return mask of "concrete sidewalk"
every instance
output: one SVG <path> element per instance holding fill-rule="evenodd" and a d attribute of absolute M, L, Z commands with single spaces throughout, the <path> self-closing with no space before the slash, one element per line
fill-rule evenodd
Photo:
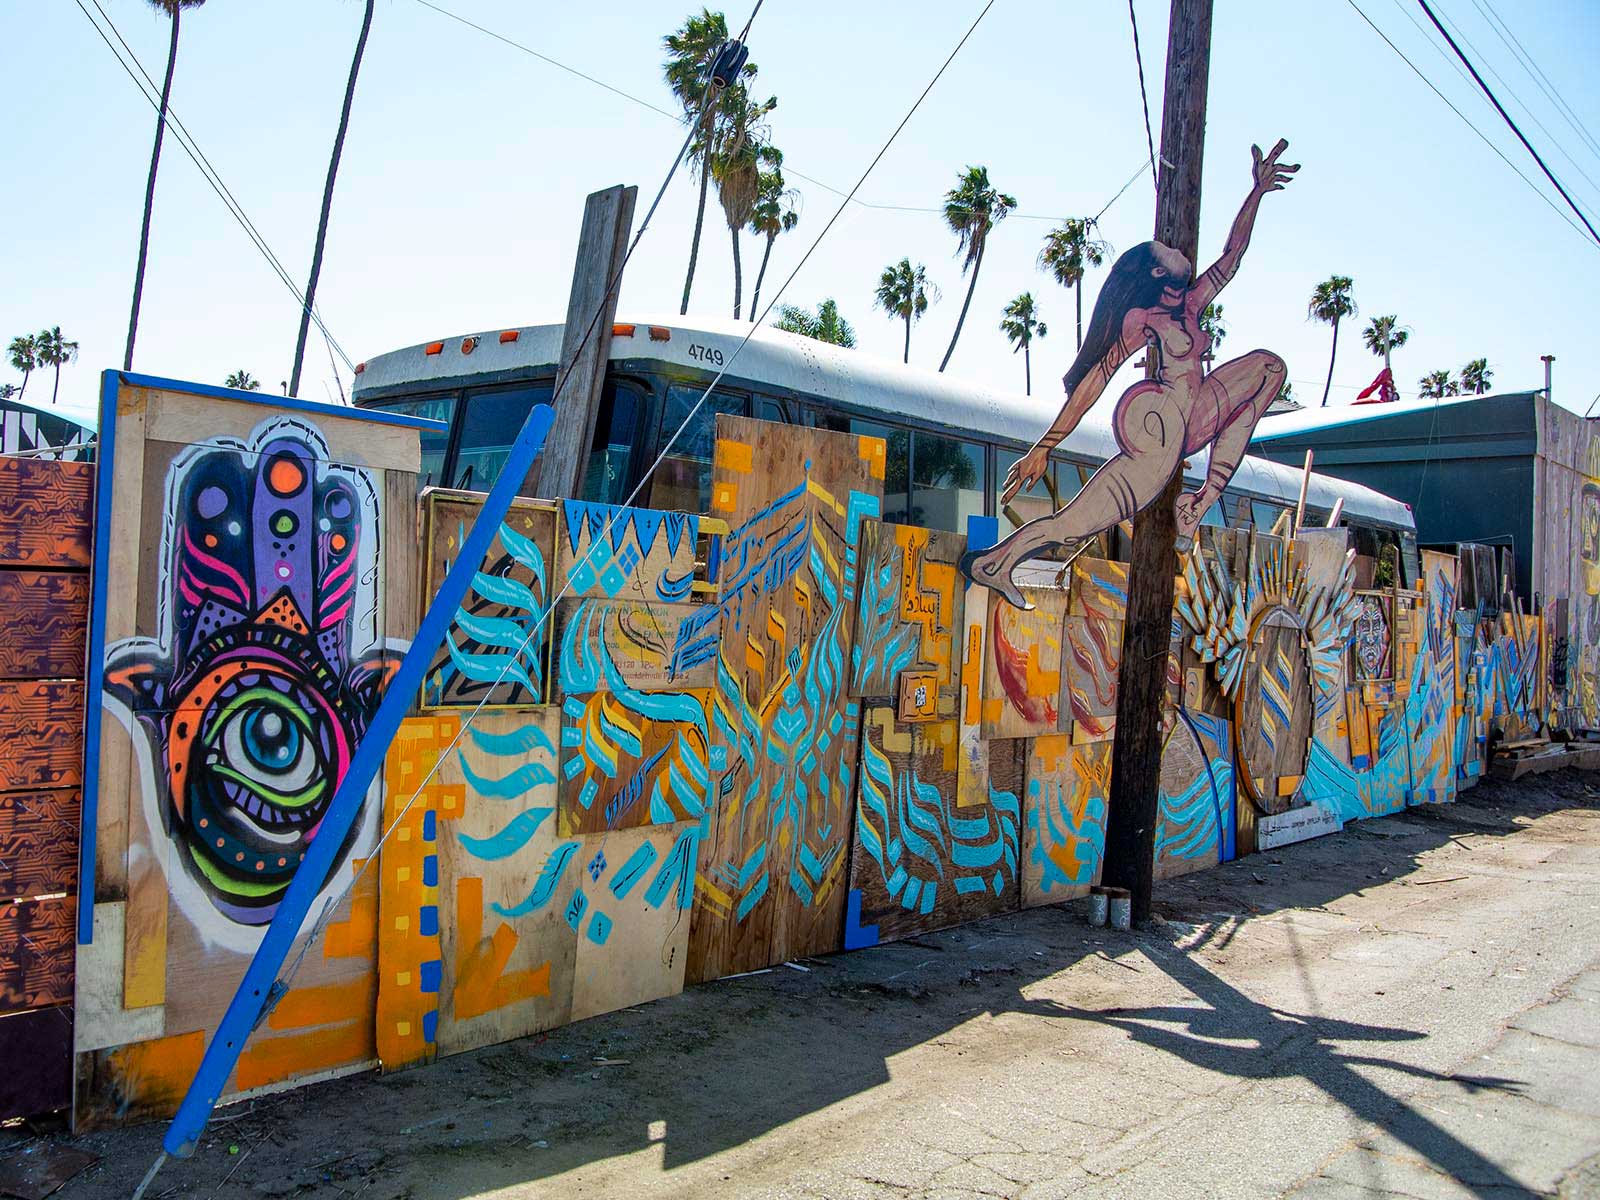
<path fill-rule="evenodd" d="M 149 1196 L 528 1197 L 965 1197 L 1430 1196 L 1600 1195 L 1600 814 L 1587 777 L 1570 772 L 1509 785 L 1485 783 L 1454 806 L 1417 810 L 1158 887 L 1159 924 L 1130 936 L 1087 929 L 1073 908 L 1035 910 L 913 940 L 693 989 L 678 997 L 389 1077 L 357 1077 L 223 1111 L 196 1159 L 168 1164 Z M 105 1160 L 69 1185 L 64 1196 L 128 1196 L 158 1149 L 160 1126 L 78 1139 Z"/>

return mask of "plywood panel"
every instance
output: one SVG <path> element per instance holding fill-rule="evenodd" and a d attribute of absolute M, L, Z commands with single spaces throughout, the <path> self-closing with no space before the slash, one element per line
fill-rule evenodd
<path fill-rule="evenodd" d="M 883 468 L 882 440 L 719 416 L 712 507 L 731 527 L 722 545 L 719 670 L 714 726 L 725 753 L 701 850 L 688 976 L 692 980 L 713 978 L 784 959 L 838 948 L 842 935 L 854 793 L 855 707 L 846 694 L 856 605 L 861 523 L 880 511 Z"/>
<path fill-rule="evenodd" d="M 687 601 L 692 593 L 700 518 L 696 515 L 568 500 L 560 501 L 560 534 L 557 545 L 555 593 L 581 597 L 618 598 L 668 602 Z"/>
<path fill-rule="evenodd" d="M 76 788 L 50 791 L 22 792 L 0 794 L 0 902 L 18 897 L 31 897 L 49 894 L 76 893 L 78 884 L 78 831 L 82 795 Z"/>
<path fill-rule="evenodd" d="M 434 658 L 424 684 L 424 706 L 499 706 L 541 703 L 546 697 L 551 630 L 547 612 L 552 592 L 550 580 L 555 550 L 557 518 L 553 505 L 519 499 L 513 503 L 457 611 L 446 641 Z M 425 582 L 423 594 L 431 598 L 458 557 L 458 552 L 482 510 L 483 496 L 430 489 L 424 496 Z"/>
<path fill-rule="evenodd" d="M 190 397 L 125 388 L 119 394 L 108 567 L 106 715 L 96 876 L 106 921 L 97 909 L 95 943 L 83 951 L 80 984 L 90 1022 L 78 1067 L 93 1088 L 128 1089 L 128 1097 L 81 1096 L 85 1114 L 117 1114 L 176 1101 L 160 1087 L 144 1085 L 143 1046 L 165 1056 L 214 1029 L 300 861 L 303 849 L 417 622 L 417 536 L 412 475 L 345 465 L 382 454 L 385 438 L 358 416 L 333 416 L 331 434 L 314 414 Z M 376 838 L 379 811 L 369 803 L 339 855 L 322 896 L 338 900 L 290 988 L 247 1046 L 227 1091 L 264 1088 L 372 1063 L 378 904 L 376 872 L 356 878 Z M 175 422 L 203 412 L 210 418 L 199 436 L 184 435 Z"/>
<path fill-rule="evenodd" d="M 1235 820 L 1234 782 L 1231 732 L 1228 721 L 1201 713 L 1179 711 L 1164 741 L 1159 782 L 1154 874 L 1157 879 L 1170 878 L 1216 865 L 1232 845 Z"/>
<path fill-rule="evenodd" d="M 0 745 L 6 748 L 0 756 L 0 791 L 50 789 L 81 786 L 82 778 L 83 686 L 81 682 L 52 680 L 25 681 L 0 681 Z"/>
<path fill-rule="evenodd" d="M 0 566 L 64 569 L 85 569 L 90 565 L 92 508 L 95 468 L 91 463 L 60 462 L 28 457 L 0 456 Z"/>
<path fill-rule="evenodd" d="M 579 883 L 583 896 L 572 986 L 571 1019 L 579 1020 L 681 992 L 687 963 L 696 838 L 694 822 L 683 822 L 585 837 L 582 846 L 583 869 Z"/>
<path fill-rule="evenodd" d="M 125 1009 L 123 995 L 125 903 L 121 901 L 102 901 L 93 908 L 93 941 L 78 945 L 75 969 L 75 1049 L 80 1053 L 159 1038 L 164 1031 L 165 1013 L 162 1007 Z"/>
<path fill-rule="evenodd" d="M 559 830 L 566 836 L 699 818 L 709 804 L 713 741 L 711 727 L 714 702 L 709 688 L 688 691 L 645 693 L 609 691 L 568 695 L 561 709 L 562 780 L 559 807 Z"/>
<path fill-rule="evenodd" d="M 483 713 L 471 724 L 439 774 L 446 791 L 439 794 L 439 892 L 444 970 L 438 1050 L 447 1054 L 549 1029 L 570 1019 L 573 971 L 578 934 L 569 915 L 582 869 L 581 846 L 559 834 L 555 822 L 558 712 L 547 709 L 524 712 Z"/>
<path fill-rule="evenodd" d="M 417 429 L 362 419 L 354 409 L 349 417 L 325 410 L 312 413 L 275 408 L 267 397 L 260 403 L 230 400 L 178 391 L 151 389 L 123 389 L 122 396 L 133 393 L 133 403 L 142 404 L 145 412 L 145 435 L 149 440 L 191 445 L 225 437 L 248 439 L 266 419 L 298 421 L 319 431 L 327 446 L 326 461 L 365 469 L 416 472 L 420 469 L 420 441 Z M 119 426 L 118 448 L 128 445 Z"/>
<path fill-rule="evenodd" d="M 572 597 L 557 602 L 554 622 L 557 663 L 553 700 L 558 702 L 570 694 L 633 690 L 649 692 L 709 689 L 715 682 L 716 623 L 707 627 L 708 605 L 625 599 L 612 600 Z"/>
<path fill-rule="evenodd" d="M 122 1124 L 156 1119 L 174 1113 L 200 1065 L 206 1042 L 205 1033 L 196 1031 L 76 1055 L 73 1132 L 79 1134 Z"/>
<path fill-rule="evenodd" d="M 959 735 L 954 721 L 901 725 L 890 707 L 876 707 L 865 710 L 855 841 L 852 852 L 850 921 L 847 925 L 847 946 L 894 940 L 1013 909 L 1020 904 L 1022 792 L 1021 745 L 1013 740 L 990 743 L 989 803 L 960 809 L 953 804 Z"/>
<path fill-rule="evenodd" d="M 89 580 L 87 574 L 0 569 L 0 612 L 6 615 L 0 626 L 0 678 L 83 677 L 84 654 L 88 617 Z"/>
<path fill-rule="evenodd" d="M 1023 588 L 1023 594 L 1035 606 L 1030 612 L 1018 609 L 1008 603 L 991 603 L 985 649 L 982 720 L 983 735 L 992 738 L 1014 738 L 1059 732 L 1064 626 L 1069 597 L 1068 589 Z"/>
<path fill-rule="evenodd" d="M 967 542 L 963 535 L 900 524 L 869 522 L 863 526 L 861 590 L 852 655 L 851 695 L 885 697 L 895 695 L 898 678 L 906 672 L 933 676 L 940 700 L 939 715 L 953 715 L 959 685 L 958 635 L 962 629 L 966 584 L 956 568 Z"/>
<path fill-rule="evenodd" d="M 1075 745 L 1067 734 L 1051 734 L 1032 739 L 1028 744 L 1024 814 L 1021 901 L 1024 906 L 1050 904 L 1084 895 L 1100 878 L 1104 857 L 1105 829 L 1110 793 L 1112 744 L 1108 739 Z"/>
<path fill-rule="evenodd" d="M 76 905 L 73 896 L 42 900 L 21 901 L 0 905 L 0 995 L 0 1014 L 68 1003 L 72 1001 Z"/>

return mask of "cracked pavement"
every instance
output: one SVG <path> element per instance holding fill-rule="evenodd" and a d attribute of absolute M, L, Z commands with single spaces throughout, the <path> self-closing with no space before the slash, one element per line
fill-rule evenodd
<path fill-rule="evenodd" d="M 167 1164 L 150 1197 L 336 1195 L 387 1198 L 605 1196 L 964 1200 L 974 1197 L 1407 1197 L 1600 1196 L 1600 785 L 1569 771 L 1512 785 L 1487 782 L 1450 807 L 1419 809 L 1156 887 L 1158 923 L 1128 936 L 1086 927 L 1076 905 L 1037 909 L 881 947 L 691 989 L 681 996 L 391 1076 L 358 1076 L 223 1110 L 195 1159 Z M 61 1196 L 128 1196 L 159 1146 L 160 1125 L 67 1140 L 105 1157 Z M 0 1130 L 0 1158 L 38 1133 Z"/>

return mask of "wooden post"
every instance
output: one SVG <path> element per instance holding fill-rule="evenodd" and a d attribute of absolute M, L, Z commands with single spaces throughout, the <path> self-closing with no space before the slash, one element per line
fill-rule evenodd
<path fill-rule="evenodd" d="M 1119 687 L 1103 883 L 1131 890 L 1134 922 L 1146 922 L 1150 914 L 1161 753 L 1161 725 L 1177 569 L 1175 504 L 1183 486 L 1180 466 L 1158 499 L 1135 517 Z M 1212 0 L 1172 0 L 1165 86 L 1155 238 L 1197 262 L 1202 166 L 1212 20 Z"/>
<path fill-rule="evenodd" d="M 520 493 L 550 499 L 580 496 L 605 380 L 622 265 L 631 233 L 637 187 L 617 185 L 588 196 L 575 264 L 557 378 L 567 379 L 555 404 L 555 419 L 541 457 L 530 471 Z"/>

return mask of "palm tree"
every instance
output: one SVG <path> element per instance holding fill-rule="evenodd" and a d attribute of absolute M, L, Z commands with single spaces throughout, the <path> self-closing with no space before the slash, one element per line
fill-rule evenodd
<path fill-rule="evenodd" d="M 898 263 L 886 266 L 881 274 L 875 296 L 875 304 L 889 316 L 901 318 L 905 323 L 904 362 L 909 364 L 909 346 L 913 321 L 921 319 L 930 305 L 940 299 L 939 289 L 927 278 L 925 265 L 920 263 L 913 267 L 908 257 Z"/>
<path fill-rule="evenodd" d="M 224 386 L 234 389 L 248 391 L 259 391 L 261 384 L 248 371 L 241 369 L 229 374 L 224 382 Z"/>
<path fill-rule="evenodd" d="M 1224 307 L 1214 302 L 1207 305 L 1200 316 L 1199 325 L 1201 332 L 1209 340 L 1209 347 L 1204 356 L 1207 367 L 1215 359 L 1217 350 L 1227 335 L 1227 326 L 1223 317 Z"/>
<path fill-rule="evenodd" d="M 56 404 L 58 396 L 60 368 L 76 359 L 79 348 L 79 342 L 64 340 L 60 326 L 54 326 L 36 335 L 36 353 L 38 366 L 51 366 L 54 370 L 52 404 Z"/>
<path fill-rule="evenodd" d="M 1333 328 L 1332 349 L 1328 374 L 1321 406 L 1326 406 L 1336 359 L 1339 324 L 1343 318 L 1357 315 L 1357 307 L 1351 295 L 1353 280 L 1348 276 L 1334 275 L 1315 287 L 1307 310 L 1309 319 L 1330 323 Z"/>
<path fill-rule="evenodd" d="M 1390 371 L 1392 377 L 1391 351 L 1403 347 L 1409 339 L 1409 330 L 1398 326 L 1396 315 L 1390 314 L 1372 318 L 1362 334 L 1364 344 L 1374 354 L 1382 357 L 1385 369 Z"/>
<path fill-rule="evenodd" d="M 852 325 L 840 315 L 835 300 L 830 297 L 821 302 L 815 314 L 794 305 L 782 305 L 779 309 L 779 319 L 773 324 L 776 328 L 846 348 L 853 348 L 857 343 Z"/>
<path fill-rule="evenodd" d="M 761 172 L 756 203 L 750 221 L 751 232 L 765 238 L 765 246 L 753 293 L 750 312 L 752 323 L 759 319 L 759 296 L 774 242 L 780 234 L 792 231 L 798 223 L 799 215 L 795 205 L 800 193 L 787 187 L 781 170 L 782 152 L 769 145 L 766 149 L 766 158 L 770 169 Z"/>
<path fill-rule="evenodd" d="M 986 166 L 969 166 L 959 178 L 957 186 L 947 193 L 944 206 L 944 220 L 958 238 L 958 255 L 963 256 L 962 273 L 970 272 L 970 284 L 951 341 L 939 368 L 941 372 L 947 367 L 959 338 L 975 289 L 989 234 L 995 225 L 1009 215 L 1018 204 L 1014 197 L 1000 193 L 991 185 Z"/>
<path fill-rule="evenodd" d="M 183 10 L 200 6 L 205 0 L 146 0 L 154 7 L 166 13 L 170 21 L 170 42 L 144 203 L 142 224 L 123 369 L 132 370 L 135 343 L 147 262 L 155 190 L 180 34 L 180 15 Z"/>
<path fill-rule="evenodd" d="M 726 117 L 718 132 L 718 145 L 711 160 L 710 170 L 717 184 L 719 201 L 723 209 L 732 240 L 734 275 L 733 317 L 739 320 L 742 306 L 742 271 L 740 233 L 751 220 L 759 196 L 762 168 L 771 164 L 762 121 L 776 105 L 775 97 L 763 103 L 752 103 L 743 84 L 728 89 Z"/>
<path fill-rule="evenodd" d="M 1098 229 L 1094 218 L 1066 218 L 1060 228 L 1048 232 L 1038 259 L 1040 267 L 1048 271 L 1059 284 L 1075 292 L 1076 312 L 1076 339 L 1078 349 L 1082 347 L 1082 281 L 1087 267 L 1101 267 L 1112 252 L 1111 244 L 1094 236 Z"/>
<path fill-rule="evenodd" d="M 999 327 L 1013 344 L 1015 353 L 1019 350 L 1024 353 L 1026 394 L 1031 395 L 1031 341 L 1036 337 L 1043 338 L 1048 332 L 1046 324 L 1039 320 L 1034 298 L 1030 292 L 1024 292 L 1011 301 L 1006 307 Z"/>
<path fill-rule="evenodd" d="M 1420 397 L 1437 399 L 1445 397 L 1461 395 L 1461 382 L 1452 377 L 1448 370 L 1437 370 L 1424 375 L 1419 381 Z"/>
<path fill-rule="evenodd" d="M 1460 372 L 1460 388 L 1464 394 L 1480 395 L 1485 394 L 1490 388 L 1493 373 L 1485 358 L 1477 358 L 1465 365 Z"/>
<path fill-rule="evenodd" d="M 22 335 L 13 338 L 7 349 L 9 364 L 23 375 L 23 383 L 17 394 L 20 400 L 24 394 L 29 375 L 40 365 L 37 354 L 38 350 L 38 342 L 35 335 Z"/>
<path fill-rule="evenodd" d="M 698 171 L 700 182 L 699 198 L 680 315 L 687 313 L 697 260 L 710 180 L 711 161 L 716 149 L 719 119 L 727 93 L 715 95 L 709 71 L 720 48 L 729 38 L 725 14 L 704 8 L 699 16 L 690 15 L 678 31 L 663 38 L 663 47 L 669 56 L 663 65 L 666 82 L 683 109 L 685 121 L 692 124 L 697 132 L 690 148 L 691 165 Z M 740 77 L 750 79 L 756 75 L 756 67 L 746 62 Z"/>
<path fill-rule="evenodd" d="M 334 189 L 348 127 L 354 94 L 373 19 L 376 0 L 366 0 L 363 20 L 354 53 L 344 95 L 341 115 L 329 163 L 310 271 L 299 328 L 289 384 L 289 394 L 297 397 L 306 345 L 322 263 Z"/>

